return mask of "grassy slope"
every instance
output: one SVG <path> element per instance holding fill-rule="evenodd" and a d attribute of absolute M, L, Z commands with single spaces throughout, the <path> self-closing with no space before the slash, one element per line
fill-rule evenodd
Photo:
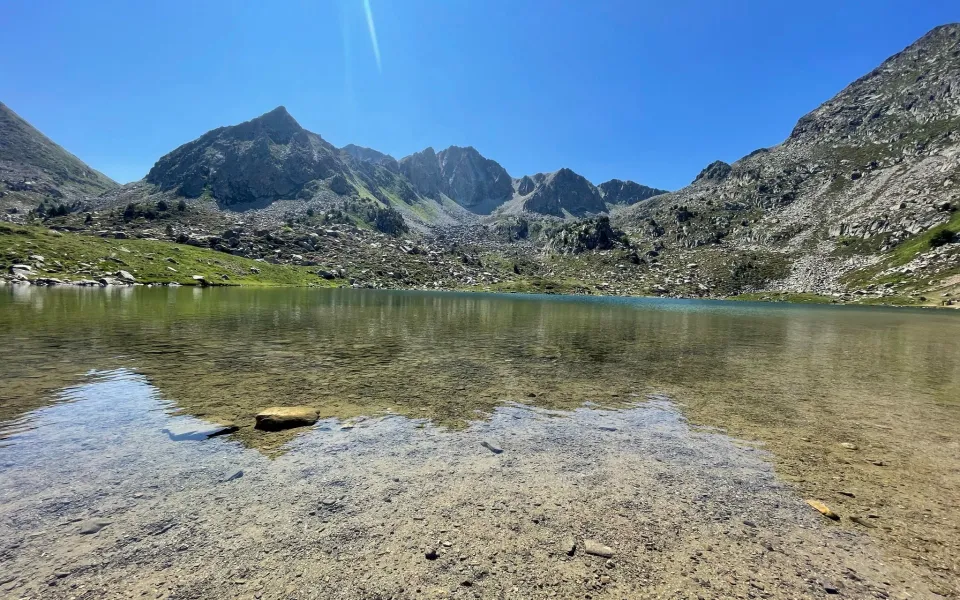
<path fill-rule="evenodd" d="M 141 239 L 119 240 L 67 233 L 57 234 L 43 228 L 0 223 L 0 263 L 6 268 L 15 263 L 36 263 L 28 259 L 29 255 L 41 254 L 46 260 L 43 276 L 74 280 L 95 278 L 106 272 L 115 272 L 121 269 L 128 271 L 143 283 L 161 283 L 174 282 L 191 285 L 196 284 L 192 275 L 203 275 L 208 281 L 228 285 L 291 286 L 328 286 L 332 285 L 315 274 L 316 268 L 269 264 L 206 249 L 166 242 Z M 254 273 L 251 268 L 259 269 L 260 273 Z"/>

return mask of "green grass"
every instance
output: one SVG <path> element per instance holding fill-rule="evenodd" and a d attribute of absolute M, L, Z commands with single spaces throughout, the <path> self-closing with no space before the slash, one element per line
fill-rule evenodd
<path fill-rule="evenodd" d="M 119 240 L 69 233 L 57 233 L 41 227 L 23 226 L 0 223 L 0 262 L 5 268 L 17 263 L 37 263 L 27 258 L 31 255 L 43 255 L 46 267 L 38 275 L 62 279 L 96 279 L 104 273 L 127 270 L 141 283 L 167 283 L 174 282 L 186 285 L 196 285 L 193 275 L 202 275 L 209 282 L 222 285 L 268 286 L 320 286 L 329 287 L 335 284 L 316 276 L 316 268 L 268 264 L 207 249 L 161 241 L 138 239 Z"/>
<path fill-rule="evenodd" d="M 756 292 L 754 293 L 746 293 L 727 297 L 726 300 L 742 301 L 784 302 L 806 304 L 828 304 L 835 303 L 836 299 L 832 297 L 809 293 L 771 292 Z"/>
<path fill-rule="evenodd" d="M 960 233 L 960 211 L 955 211 L 947 222 L 932 228 L 908 240 L 906 240 L 894 248 L 891 253 L 892 261 L 889 266 L 899 266 L 908 263 L 918 254 L 931 248 L 930 243 L 934 236 L 942 231 L 949 230 L 955 234 Z"/>
<path fill-rule="evenodd" d="M 895 247 L 878 263 L 867 268 L 855 271 L 845 276 L 842 280 L 850 287 L 861 287 L 871 283 L 879 284 L 886 283 L 899 283 L 905 279 L 904 275 L 896 273 L 881 277 L 876 276 L 882 271 L 894 267 L 901 266 L 908 263 L 921 253 L 931 249 L 930 241 L 939 233 L 946 230 L 953 232 L 955 236 L 960 230 L 960 210 L 953 213 L 948 221 L 919 234 L 902 242 Z M 941 276 L 949 273 L 940 273 Z"/>

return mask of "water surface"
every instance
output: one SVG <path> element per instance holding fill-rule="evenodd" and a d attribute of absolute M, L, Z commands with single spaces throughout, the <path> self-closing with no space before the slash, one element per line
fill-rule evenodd
<path fill-rule="evenodd" d="M 594 433 L 598 423 L 579 415 L 623 412 L 625 419 L 655 398 L 668 398 L 696 427 L 735 435 L 740 446 L 764 448 L 779 477 L 798 497 L 819 497 L 845 516 L 859 515 L 879 525 L 869 531 L 843 519 L 839 527 L 877 539 L 891 558 L 931 571 L 927 578 L 942 589 L 956 589 L 960 494 L 960 318 L 954 313 L 914 310 L 610 298 L 578 298 L 346 290 L 148 289 L 48 289 L 0 286 L 0 466 L 5 453 L 17 453 L 16 469 L 30 471 L 24 456 L 38 464 L 71 451 L 77 428 L 65 439 L 64 422 L 82 423 L 91 440 L 115 439 L 118 420 L 145 437 L 182 420 L 238 425 L 240 431 L 217 443 L 236 444 L 269 460 L 280 460 L 317 435 L 349 434 L 351 425 L 390 415 L 416 428 L 472 439 L 478 424 L 503 420 L 503 412 L 526 406 Z M 267 434 L 253 429 L 253 414 L 274 405 L 312 405 L 325 417 L 319 427 Z M 138 401 L 146 384 L 155 404 Z"/>

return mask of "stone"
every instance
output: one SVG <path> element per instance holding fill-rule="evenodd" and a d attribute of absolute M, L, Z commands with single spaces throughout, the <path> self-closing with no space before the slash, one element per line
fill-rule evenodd
<path fill-rule="evenodd" d="M 224 482 L 228 482 L 236 480 L 241 478 L 245 475 L 243 470 L 238 470 L 225 479 L 224 478 Z"/>
<path fill-rule="evenodd" d="M 111 521 L 100 519 L 88 519 L 80 523 L 77 530 L 80 535 L 89 535 L 96 534 L 104 528 L 111 524 Z"/>
<path fill-rule="evenodd" d="M 807 499 L 806 503 L 818 511 L 825 516 L 833 520 L 839 520 L 840 518 L 837 514 L 832 511 L 828 506 L 821 502 L 817 500 L 813 499 Z"/>
<path fill-rule="evenodd" d="M 503 452 L 502 448 L 491 442 L 487 441 L 482 441 L 481 445 L 495 454 L 499 454 Z"/>
<path fill-rule="evenodd" d="M 849 442 L 843 442 L 839 444 L 839 445 L 844 448 L 851 451 L 859 449 L 857 445 Z"/>
<path fill-rule="evenodd" d="M 426 550 L 425 554 L 425 558 L 432 561 L 437 559 L 438 558 L 438 554 L 436 549 L 434 548 L 430 548 Z"/>
<path fill-rule="evenodd" d="M 849 519 L 853 522 L 864 527 L 869 528 L 876 528 L 876 526 L 868 520 L 857 516 L 850 516 Z"/>
<path fill-rule="evenodd" d="M 293 406 L 291 407 L 271 407 L 263 410 L 255 416 L 256 423 L 254 428 L 262 430 L 273 431 L 312 425 L 318 420 L 319 414 L 314 408 L 306 406 Z"/>
<path fill-rule="evenodd" d="M 128 282 L 132 282 L 136 281 L 135 277 L 130 273 L 124 270 L 120 270 L 118 274 L 121 279 Z"/>
<path fill-rule="evenodd" d="M 184 424 L 173 424 L 161 430 L 173 441 L 199 440 L 203 440 L 235 432 L 240 428 L 235 425 L 231 424 L 224 425 L 199 423 L 188 423 Z"/>
<path fill-rule="evenodd" d="M 574 556 L 576 549 L 576 543 L 575 539 L 571 538 L 567 538 L 562 544 L 562 548 L 565 554 L 569 556 Z"/>
<path fill-rule="evenodd" d="M 588 554 L 605 558 L 611 558 L 614 554 L 614 550 L 610 547 L 593 540 L 587 539 L 583 542 L 583 551 Z"/>

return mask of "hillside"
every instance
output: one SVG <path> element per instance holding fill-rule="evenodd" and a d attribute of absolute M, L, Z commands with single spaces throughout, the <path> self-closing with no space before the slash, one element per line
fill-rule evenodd
<path fill-rule="evenodd" d="M 956 231 L 960 189 L 960 24 L 938 27 L 799 120 L 789 138 L 776 147 L 756 151 L 730 165 L 719 161 L 707 166 L 688 187 L 617 212 L 614 219 L 635 240 L 665 254 L 683 255 L 686 262 L 723 263 L 723 257 L 733 252 L 750 252 L 758 269 L 769 265 L 770 277 L 763 288 L 793 292 L 841 293 L 850 290 L 869 295 L 876 291 L 862 289 L 869 284 L 898 286 L 903 292 L 926 288 L 951 287 L 959 265 L 953 248 L 912 243 L 931 229 Z M 950 234 L 942 234 L 941 241 L 951 242 Z"/>
<path fill-rule="evenodd" d="M 0 208 L 24 211 L 37 207 L 41 202 L 48 202 L 52 204 L 67 203 L 83 198 L 98 195 L 117 186 L 115 182 L 90 167 L 45 136 L 0 101 Z"/>

